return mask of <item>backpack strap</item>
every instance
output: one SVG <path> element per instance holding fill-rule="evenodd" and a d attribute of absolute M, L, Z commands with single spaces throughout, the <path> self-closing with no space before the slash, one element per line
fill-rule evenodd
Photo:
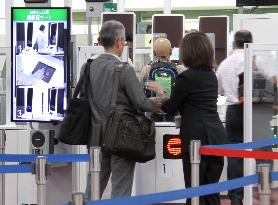
<path fill-rule="evenodd" d="M 161 71 L 165 71 L 170 72 L 172 77 L 176 78 L 178 74 L 176 68 L 175 64 L 174 64 L 170 62 L 157 61 L 152 64 L 151 63 L 151 68 L 149 74 L 149 78 L 150 80 L 154 80 L 155 74 L 156 72 Z"/>
<path fill-rule="evenodd" d="M 150 64 L 153 69 L 158 68 L 164 67 L 167 68 L 171 69 L 176 70 L 176 64 L 173 63 L 169 61 L 155 61 Z"/>

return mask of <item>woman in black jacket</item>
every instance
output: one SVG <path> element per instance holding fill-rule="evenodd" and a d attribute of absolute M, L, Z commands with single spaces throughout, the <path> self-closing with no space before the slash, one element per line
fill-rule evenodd
<path fill-rule="evenodd" d="M 184 145 L 183 166 L 185 186 L 187 187 L 191 187 L 191 169 L 189 151 L 189 145 L 191 140 L 200 140 L 202 145 L 225 144 L 226 140 L 226 134 L 223 126 L 219 118 L 217 111 L 218 83 L 213 68 L 213 48 L 207 36 L 201 32 L 194 32 L 186 35 L 182 41 L 180 51 L 180 60 L 188 69 L 180 74 L 176 80 L 171 97 L 161 105 L 161 110 L 169 114 L 180 112 L 181 116 L 181 121 L 180 134 L 182 137 Z M 202 156 L 200 166 L 200 185 L 215 183 L 219 181 L 222 171 L 224 162 L 223 157 L 207 156 Z M 200 197 L 200 205 L 220 205 L 220 196 L 219 192 L 214 194 Z M 188 199 L 186 204 L 190 205 L 192 200 Z M 162 93 L 161 89 L 159 93 Z"/>

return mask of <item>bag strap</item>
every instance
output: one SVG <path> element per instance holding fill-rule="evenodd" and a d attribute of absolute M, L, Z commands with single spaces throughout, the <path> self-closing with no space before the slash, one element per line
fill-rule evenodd
<path fill-rule="evenodd" d="M 74 91 L 73 98 L 77 98 L 77 97 L 80 92 L 80 90 L 83 90 L 84 92 L 85 97 L 87 97 L 86 89 L 86 85 L 88 81 L 89 83 L 90 70 L 90 66 L 93 61 L 92 59 L 88 59 L 85 67 L 83 75 L 79 78 L 78 82 Z"/>
<path fill-rule="evenodd" d="M 90 82 L 90 69 L 91 63 L 94 61 L 91 59 L 87 59 L 87 63 L 86 68 L 84 72 L 84 73 L 86 77 L 84 81 L 81 85 L 81 93 L 84 93 L 85 98 L 88 98 L 88 93 L 91 93 L 86 91 L 89 90 L 90 90 L 91 87 Z"/>
<path fill-rule="evenodd" d="M 120 76 L 123 68 L 126 63 L 120 62 L 118 64 L 117 62 L 114 69 L 113 82 L 113 89 L 112 93 L 111 108 L 114 111 L 116 108 L 116 102 L 118 91 Z"/>

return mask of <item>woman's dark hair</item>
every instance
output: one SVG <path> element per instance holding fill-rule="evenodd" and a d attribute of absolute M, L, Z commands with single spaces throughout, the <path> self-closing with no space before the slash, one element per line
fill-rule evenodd
<path fill-rule="evenodd" d="M 211 68 L 213 67 L 214 57 L 214 53 L 213 48 L 208 38 L 205 33 L 201 32 L 197 31 L 199 32 L 194 32 L 187 34 L 186 34 L 182 40 L 180 50 L 180 60 L 186 67 L 191 68 Z"/>
<path fill-rule="evenodd" d="M 152 25 L 148 24 L 150 25 L 147 25 L 146 30 L 146 34 L 151 34 L 152 32 Z"/>
<path fill-rule="evenodd" d="M 243 48 L 244 47 L 244 43 L 252 43 L 253 41 L 251 32 L 247 30 L 239 30 L 241 31 L 237 31 L 234 36 L 234 45 L 239 48 Z"/>
<path fill-rule="evenodd" d="M 124 34 L 126 35 L 126 41 L 129 42 L 133 42 L 133 38 L 132 34 L 128 33 Z"/>

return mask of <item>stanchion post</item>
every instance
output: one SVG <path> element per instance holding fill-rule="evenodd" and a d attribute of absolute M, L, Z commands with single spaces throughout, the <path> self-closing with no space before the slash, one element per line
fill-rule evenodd
<path fill-rule="evenodd" d="M 270 179 L 271 181 L 270 174 L 270 164 L 259 164 L 258 167 L 259 179 L 259 183 L 258 190 L 260 198 L 260 204 L 265 205 L 270 205 L 271 199 L 271 194 Z"/>
<path fill-rule="evenodd" d="M 71 205 L 85 205 L 84 198 L 84 193 L 80 192 L 77 192 L 73 193 L 72 198 L 72 200 L 73 204 Z"/>
<path fill-rule="evenodd" d="M 0 205 L 5 205 L 5 176 L 3 172 L 1 175 L 0 173 Z M 5 154 L 5 141 L 6 139 L 5 130 L 1 129 L 0 132 L 0 154 Z M 0 165 L 4 165 L 4 162 L 0 162 Z"/>
<path fill-rule="evenodd" d="M 200 140 L 193 140 L 191 141 L 190 142 L 190 153 L 191 171 L 191 187 L 195 187 L 199 186 L 199 171 L 200 159 L 200 155 L 199 151 L 201 143 Z M 199 197 L 192 197 L 191 202 L 192 205 L 199 205 Z"/>
<path fill-rule="evenodd" d="M 93 200 L 99 200 L 100 198 L 100 178 L 101 164 L 100 159 L 101 161 L 101 148 L 99 147 L 90 147 L 90 167 L 91 185 L 91 195 L 90 199 Z"/>
<path fill-rule="evenodd" d="M 36 158 L 35 169 L 36 178 L 37 190 L 37 204 L 40 205 L 46 205 L 46 181 L 47 183 L 46 173 L 47 157 L 43 156 L 39 156 Z"/>

